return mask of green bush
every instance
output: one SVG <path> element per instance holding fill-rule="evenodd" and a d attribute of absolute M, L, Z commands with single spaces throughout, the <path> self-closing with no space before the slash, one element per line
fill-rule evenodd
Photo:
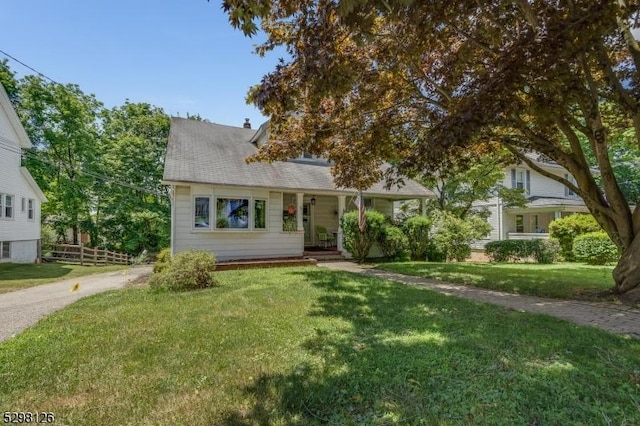
<path fill-rule="evenodd" d="M 555 239 L 539 239 L 535 240 L 531 240 L 532 252 L 531 256 L 534 258 L 537 263 L 546 264 L 550 264 L 556 262 L 558 259 L 560 251 L 560 246 L 559 242 Z"/>
<path fill-rule="evenodd" d="M 153 272 L 156 273 L 162 272 L 169 264 L 171 261 L 171 248 L 163 248 L 158 254 L 156 260 L 153 267 Z"/>
<path fill-rule="evenodd" d="M 343 232 L 343 246 L 353 257 L 357 262 L 361 262 L 366 259 L 373 244 L 379 239 L 385 223 L 385 216 L 380 212 L 373 210 L 366 210 L 365 215 L 366 227 L 364 233 L 359 230 L 359 215 L 358 211 L 351 211 L 344 214 L 341 219 L 341 225 Z"/>
<path fill-rule="evenodd" d="M 553 221 L 549 224 L 549 228 L 550 236 L 558 240 L 560 244 L 561 254 L 564 259 L 569 261 L 573 259 L 573 242 L 576 237 L 585 233 L 601 231 L 601 228 L 592 215 L 584 214 L 576 214 L 557 219 Z"/>
<path fill-rule="evenodd" d="M 605 232 L 601 231 L 583 234 L 576 237 L 573 243 L 573 253 L 576 259 L 587 263 L 591 265 L 603 265 L 610 262 L 614 262 L 618 260 L 620 253 L 617 247 Z"/>
<path fill-rule="evenodd" d="M 431 250 L 430 235 L 432 223 L 428 218 L 420 216 L 415 216 L 406 220 L 403 225 L 402 229 L 408 240 L 408 246 L 411 260 L 418 260 L 423 261 L 427 259 L 427 253 Z"/>
<path fill-rule="evenodd" d="M 489 258 L 491 262 L 512 262 L 525 261 L 530 258 L 534 259 L 537 263 L 552 263 L 557 260 L 559 251 L 559 243 L 551 239 L 547 240 L 537 239 L 535 240 L 509 240 L 493 241 L 486 244 L 485 249 L 485 253 Z"/>
<path fill-rule="evenodd" d="M 471 252 L 471 243 L 476 240 L 483 238 L 490 232 L 491 228 L 489 224 L 483 219 L 476 216 L 472 216 L 462 219 L 446 212 L 433 211 L 432 216 L 433 224 L 436 231 L 432 239 L 435 251 L 442 254 L 446 261 L 455 260 L 461 262 L 470 256 Z"/>
<path fill-rule="evenodd" d="M 171 260 L 161 272 L 155 273 L 151 276 L 149 283 L 152 288 L 176 291 L 180 291 L 200 289 L 211 287 L 217 284 L 213 275 L 216 265 L 215 255 L 204 251 L 196 251 L 194 250 L 180 253 L 172 257 Z"/>
<path fill-rule="evenodd" d="M 391 260 L 398 260 L 403 258 L 406 252 L 408 245 L 408 240 L 399 227 L 388 225 L 383 228 L 378 241 L 379 246 L 383 256 Z"/>

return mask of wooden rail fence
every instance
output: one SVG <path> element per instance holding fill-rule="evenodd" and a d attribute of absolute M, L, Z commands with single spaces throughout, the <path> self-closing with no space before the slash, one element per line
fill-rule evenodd
<path fill-rule="evenodd" d="M 116 252 L 103 249 L 97 249 L 86 247 L 82 245 L 58 244 L 52 244 L 49 249 L 44 251 L 48 254 L 44 259 L 84 265 L 130 264 L 130 256 L 125 253 Z"/>

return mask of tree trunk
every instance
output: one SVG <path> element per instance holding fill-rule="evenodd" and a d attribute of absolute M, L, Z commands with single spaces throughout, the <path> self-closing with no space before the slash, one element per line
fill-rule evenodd
<path fill-rule="evenodd" d="M 613 277 L 615 281 L 615 292 L 619 294 L 622 301 L 629 304 L 633 304 L 640 301 L 640 234 L 636 234 L 631 244 L 626 248 L 613 272 Z"/>

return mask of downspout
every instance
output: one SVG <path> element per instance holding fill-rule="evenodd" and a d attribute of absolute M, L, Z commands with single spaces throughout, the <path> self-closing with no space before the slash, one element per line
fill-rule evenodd
<path fill-rule="evenodd" d="M 175 238 L 175 228 L 176 224 L 175 215 L 175 185 L 171 185 L 169 189 L 169 198 L 171 206 L 170 208 L 171 212 L 170 240 L 170 248 L 171 256 L 175 256 L 175 248 L 174 244 Z"/>
<path fill-rule="evenodd" d="M 498 240 L 502 240 L 504 239 L 503 234 L 503 205 L 501 197 L 498 197 L 497 205 L 498 223 Z"/>

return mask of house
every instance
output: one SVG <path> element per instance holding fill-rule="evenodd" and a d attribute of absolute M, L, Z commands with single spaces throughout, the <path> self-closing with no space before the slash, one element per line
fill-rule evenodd
<path fill-rule="evenodd" d="M 549 238 L 548 228 L 550 223 L 555 219 L 577 213 L 589 213 L 588 208 L 580 197 L 564 185 L 539 173 L 524 164 L 506 167 L 503 181 L 497 183 L 506 187 L 523 189 L 528 202 L 524 208 L 506 208 L 499 197 L 495 197 L 485 202 L 477 202 L 473 206 L 487 209 L 490 214 L 488 220 L 493 229 L 487 238 L 478 242 L 477 247 L 483 247 L 489 241 L 509 239 L 526 239 Z M 575 183 L 573 177 L 561 166 L 540 156 L 531 157 L 539 168 Z"/>
<path fill-rule="evenodd" d="M 354 209 L 355 191 L 335 188 L 329 162 L 306 155 L 286 162 L 260 163 L 246 163 L 245 158 L 253 155 L 268 138 L 268 125 L 263 125 L 257 130 L 251 129 L 248 121 L 242 128 L 172 117 L 163 181 L 171 189 L 171 251 L 175 253 L 191 249 L 200 249 L 214 252 L 219 260 L 302 257 L 306 247 L 322 245 L 324 238 L 316 230 L 321 227 L 334 236 L 338 250 L 343 250 L 343 242 L 339 219 L 346 210 Z M 402 188 L 384 189 L 382 182 L 364 192 L 365 204 L 391 216 L 395 200 L 419 199 L 424 201 L 433 193 L 416 182 L 408 180 Z"/>
<path fill-rule="evenodd" d="M 27 149 L 31 147 L 31 143 L 14 109 L 4 88 L 0 84 L 0 262 L 28 263 L 36 261 L 39 256 L 40 243 L 41 203 L 46 202 L 46 198 L 27 169 L 21 166 L 21 149 Z"/>

